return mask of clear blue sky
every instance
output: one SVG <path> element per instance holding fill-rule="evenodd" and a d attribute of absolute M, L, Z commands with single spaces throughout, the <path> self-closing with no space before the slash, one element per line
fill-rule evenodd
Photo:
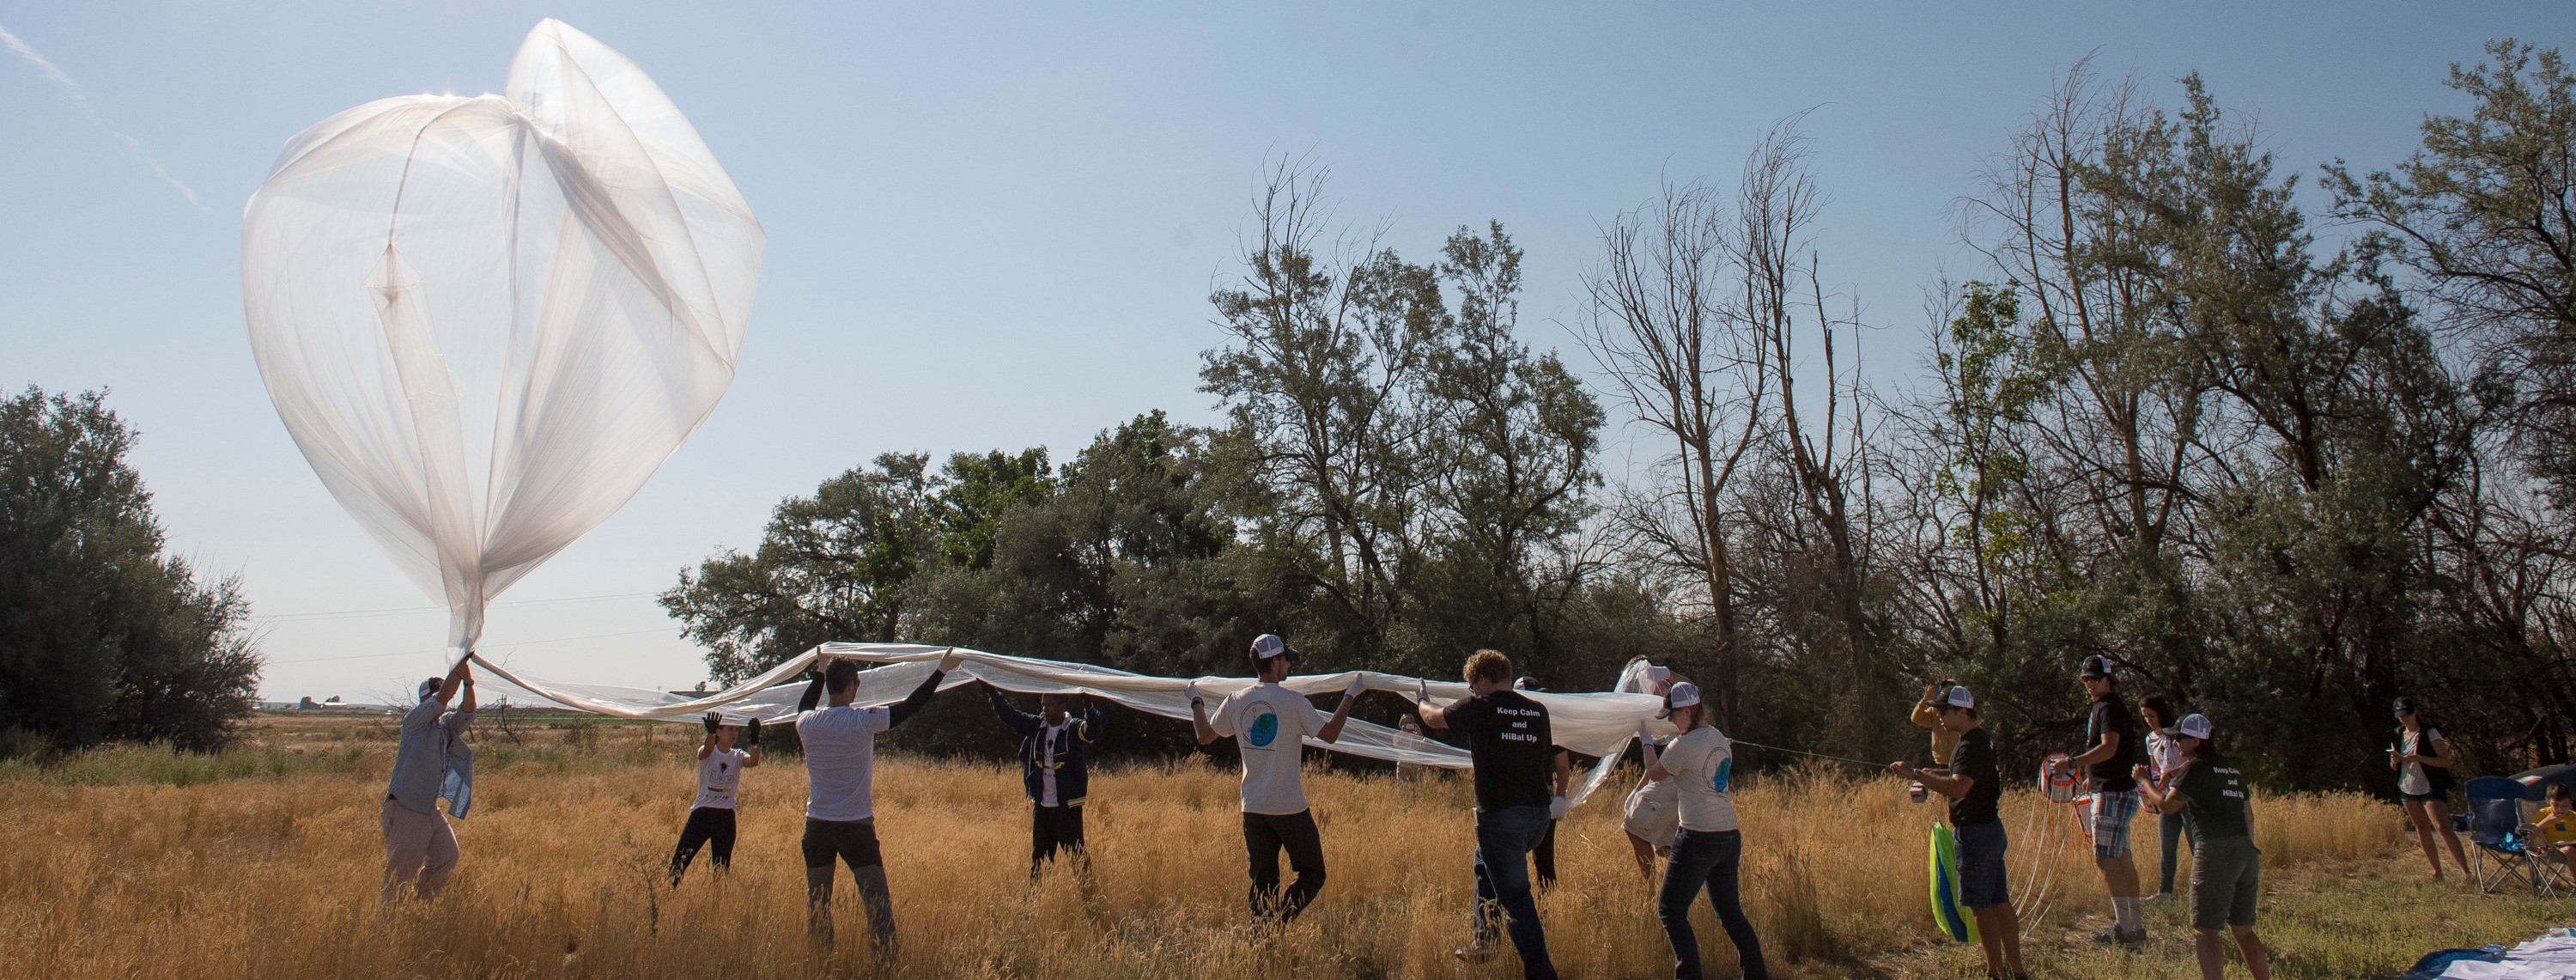
<path fill-rule="evenodd" d="M 502 597 L 485 648 L 543 677 L 685 687 L 704 666 L 648 597 L 712 550 L 752 544 L 773 503 L 883 450 L 1050 446 L 1063 459 L 1104 428 L 1154 407 L 1196 422 L 1214 417 L 1194 381 L 1200 352 L 1218 342 L 1204 298 L 1234 253 L 1255 174 L 1267 154 L 1307 154 L 1333 168 L 1344 217 L 1392 222 L 1392 245 L 1424 257 L 1452 227 L 1500 218 L 1528 252 L 1525 340 L 1562 348 L 1600 221 L 1649 197 L 1663 177 L 1730 179 L 1754 139 L 1777 119 L 1804 109 L 1833 201 L 1821 236 L 1828 278 L 1864 302 L 1876 375 L 1903 376 L 1917 357 L 1923 284 L 1937 272 L 1978 273 L 1958 247 L 1949 206 L 2070 62 L 2094 50 L 2108 72 L 2134 71 L 2170 99 L 2171 79 L 2198 69 L 2227 106 L 2256 112 L 2284 165 L 2308 173 L 2333 156 L 2379 167 L 2408 151 L 2423 113 L 2457 109 L 2442 72 L 2498 35 L 2569 47 L 2576 23 L 2564 3 L 2394 4 L 1425 4 L 1109 5 L 568 3 L 40 3 L 0 2 L 0 26 L 82 88 L 95 119 L 25 56 L 0 53 L 0 386 L 114 389 L 112 404 L 144 432 L 136 457 L 176 549 L 212 569 L 238 572 L 267 623 L 265 696 L 365 696 L 437 669 L 443 613 L 301 617 L 429 605 L 342 513 L 299 456 L 268 404 L 246 348 L 238 285 L 239 212 L 287 137 L 334 111 L 389 94 L 496 91 L 519 38 L 543 16 L 560 17 L 641 63 L 692 119 L 768 228 L 767 263 L 740 377 L 711 419 L 623 511 Z"/>

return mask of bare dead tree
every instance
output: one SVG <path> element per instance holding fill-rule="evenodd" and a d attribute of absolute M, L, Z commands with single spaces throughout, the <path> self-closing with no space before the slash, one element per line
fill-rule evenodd
<path fill-rule="evenodd" d="M 1655 203 L 1620 213 L 1602 232 L 1604 259 L 1584 277 L 1588 305 L 1577 336 L 1609 377 L 1609 393 L 1671 449 L 1656 462 L 1657 484 L 1633 495 L 1618 513 L 1620 528 L 1640 542 L 1654 561 L 1686 575 L 1705 608 L 1717 642 L 1707 688 L 1722 721 L 1735 722 L 1747 652 L 1738 617 L 1726 506 L 1730 484 L 1757 435 L 1767 370 L 1762 365 L 1767 350 L 1728 313 L 1728 205 L 1713 189 L 1694 183 L 1667 187 Z"/>

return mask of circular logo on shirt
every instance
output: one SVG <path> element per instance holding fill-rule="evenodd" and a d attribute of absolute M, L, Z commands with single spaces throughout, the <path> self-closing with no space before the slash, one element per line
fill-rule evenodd
<path fill-rule="evenodd" d="M 1278 735 L 1278 720 L 1275 714 L 1265 710 L 1253 718 L 1247 730 L 1247 738 L 1253 747 L 1269 747 Z"/>

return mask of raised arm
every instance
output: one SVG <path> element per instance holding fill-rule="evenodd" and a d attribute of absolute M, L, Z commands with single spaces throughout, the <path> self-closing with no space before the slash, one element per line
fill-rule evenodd
<path fill-rule="evenodd" d="M 800 697 L 798 707 L 798 714 L 812 711 L 822 703 L 826 690 L 825 672 L 819 662 L 812 671 L 812 678 L 807 688 Z"/>
<path fill-rule="evenodd" d="M 720 725 L 720 717 L 718 712 L 710 711 L 705 716 L 703 721 L 704 731 L 701 744 L 696 753 L 696 758 L 702 762 L 713 754 L 716 745 L 718 729 Z"/>
<path fill-rule="evenodd" d="M 1336 742 L 1360 692 L 1364 690 L 1365 680 L 1363 675 L 1355 673 L 1340 703 L 1327 721 L 1316 734 L 1317 738 L 1327 743 Z"/>
<path fill-rule="evenodd" d="M 745 737 L 750 741 L 743 764 L 744 769 L 757 767 L 761 760 L 760 738 L 762 723 L 758 717 L 754 716 L 747 721 Z"/>
<path fill-rule="evenodd" d="M 1221 736 L 1212 726 L 1202 696 L 1193 680 L 1185 686 L 1185 694 L 1191 706 L 1193 730 L 1198 743 L 1202 745 L 1210 744 Z"/>
<path fill-rule="evenodd" d="M 470 651 L 469 658 L 460 660 L 453 666 L 440 687 L 436 696 L 442 706 L 454 704 L 456 696 L 460 689 L 470 685 Z"/>
<path fill-rule="evenodd" d="M 476 712 L 478 703 L 475 682 L 468 671 L 462 678 L 462 687 L 463 701 L 457 710 L 461 714 L 469 716 Z M 458 671 L 467 671 L 466 663 L 459 663 Z"/>
<path fill-rule="evenodd" d="M 1024 737 L 1031 735 L 1038 729 L 1040 722 L 1038 717 L 1015 707 L 1000 690 L 989 684 L 981 684 L 988 697 L 988 701 L 996 716 L 1012 731 Z"/>
<path fill-rule="evenodd" d="M 952 648 L 941 660 L 928 678 L 904 699 L 890 706 L 889 728 L 899 725 L 925 707 L 935 694 L 946 673 L 955 667 L 962 658 Z"/>

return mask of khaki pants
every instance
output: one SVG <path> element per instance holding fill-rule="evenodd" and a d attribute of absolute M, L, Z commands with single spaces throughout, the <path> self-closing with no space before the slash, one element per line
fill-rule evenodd
<path fill-rule="evenodd" d="M 434 810 L 426 815 L 409 809 L 389 797 L 382 802 L 381 824 L 387 854 L 383 883 L 383 901 L 389 904 L 397 899 L 405 886 L 412 886 L 419 898 L 430 899 L 441 889 L 456 866 L 460 853 L 455 837 L 443 814 Z"/>

